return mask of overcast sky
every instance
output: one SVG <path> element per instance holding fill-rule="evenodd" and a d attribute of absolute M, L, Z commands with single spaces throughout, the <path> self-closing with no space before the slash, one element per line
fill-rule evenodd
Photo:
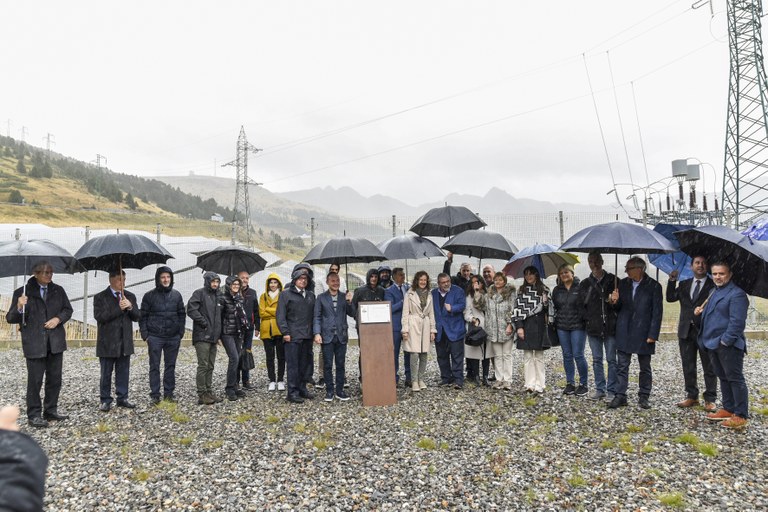
<path fill-rule="evenodd" d="M 692 0 L 492 1 L 197 1 L 108 2 L 100 1 L 7 1 L 0 19 L 0 54 L 4 75 L 0 85 L 0 131 L 19 139 L 24 126 L 28 143 L 44 146 L 47 132 L 55 137 L 57 151 L 89 162 L 104 154 L 112 170 L 145 176 L 213 174 L 215 166 L 234 159 L 237 135 L 242 124 L 252 145 L 265 150 L 250 159 L 249 176 L 274 192 L 326 185 L 349 185 L 365 195 L 382 192 L 414 204 L 439 199 L 453 191 L 484 193 L 493 184 L 518 197 L 609 205 L 613 185 L 587 77 L 586 60 L 616 182 L 642 185 L 670 175 L 672 159 L 693 157 L 712 164 L 721 182 L 729 68 L 724 0 L 714 0 L 714 18 L 706 6 L 692 11 Z M 705 187 L 711 194 L 715 172 L 705 167 Z M 217 175 L 234 177 L 234 168 L 218 168 Z M 632 192 L 622 185 L 622 200 Z"/>

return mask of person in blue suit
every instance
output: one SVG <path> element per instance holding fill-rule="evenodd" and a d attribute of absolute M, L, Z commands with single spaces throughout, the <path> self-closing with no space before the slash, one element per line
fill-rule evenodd
<path fill-rule="evenodd" d="M 636 354 L 640 368 L 639 377 L 638 403 L 641 408 L 646 409 L 650 408 L 649 396 L 651 392 L 652 381 L 651 357 L 655 352 L 655 344 L 660 334 L 663 306 L 661 285 L 645 273 L 646 263 L 642 258 L 632 257 L 627 262 L 625 269 L 628 277 L 621 280 L 617 289 L 612 292 L 610 301 L 618 311 L 616 330 L 617 363 L 615 397 L 607 406 L 612 409 L 627 406 L 628 375 L 632 354 Z"/>
<path fill-rule="evenodd" d="M 405 281 L 405 274 L 402 268 L 397 267 L 392 270 L 392 285 L 385 289 L 385 300 L 391 302 L 392 325 L 393 334 L 396 383 L 399 383 L 399 366 L 400 350 L 402 342 L 402 312 L 405 295 L 410 286 Z M 410 354 L 404 351 L 404 362 L 405 388 L 412 386 L 410 359 Z"/>
<path fill-rule="evenodd" d="M 343 401 L 349 400 L 349 396 L 345 393 L 343 387 L 345 379 L 345 362 L 348 340 L 348 334 L 347 315 L 352 313 L 351 293 L 344 294 L 340 292 L 340 276 L 336 273 L 328 273 L 326 280 L 328 290 L 317 296 L 314 306 L 313 329 L 315 343 L 321 345 L 324 364 L 323 375 L 326 388 L 326 396 L 325 401 L 332 402 L 336 398 Z M 332 370 L 334 363 L 336 370 L 335 382 Z"/>
<path fill-rule="evenodd" d="M 711 273 L 715 287 L 705 305 L 697 307 L 694 313 L 701 314 L 701 328 L 697 342 L 708 350 L 714 371 L 720 382 L 723 408 L 717 412 L 708 414 L 707 419 L 714 421 L 722 421 L 721 425 L 726 428 L 741 429 L 746 428 L 748 416 L 748 390 L 743 371 L 743 362 L 747 350 L 746 345 L 745 330 L 749 301 L 746 293 L 731 280 L 732 276 L 729 264 L 722 262 L 716 262 L 711 265 Z"/>
<path fill-rule="evenodd" d="M 463 389 L 464 377 L 464 340 L 466 329 L 463 313 L 466 303 L 464 291 L 458 286 L 451 283 L 451 277 L 446 273 L 440 273 L 437 279 L 439 288 L 432 290 L 433 305 L 437 331 L 435 344 L 442 386 L 453 384 L 456 389 Z"/>

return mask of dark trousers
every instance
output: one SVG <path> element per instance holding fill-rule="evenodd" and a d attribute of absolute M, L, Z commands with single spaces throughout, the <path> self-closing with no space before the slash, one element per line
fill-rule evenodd
<path fill-rule="evenodd" d="M 459 385 L 463 385 L 464 379 L 464 344 L 463 340 L 453 341 L 448 341 L 444 336 L 443 339 L 435 343 L 438 364 L 440 371 L 441 383 L 454 383 Z"/>
<path fill-rule="evenodd" d="M 626 396 L 628 385 L 628 375 L 631 362 L 632 354 L 627 353 L 617 350 L 616 392 L 616 395 Z M 640 368 L 639 377 L 639 387 L 638 396 L 647 398 L 651 394 L 652 382 L 651 355 L 647 355 L 637 354 L 637 357 Z"/>
<path fill-rule="evenodd" d="M 129 377 L 130 361 L 130 355 L 120 357 L 116 358 L 100 357 L 100 399 L 101 403 L 111 404 L 113 400 L 111 393 L 112 385 L 112 375 L 114 369 L 115 379 L 115 389 L 118 402 L 124 402 L 128 400 Z"/>
<path fill-rule="evenodd" d="M 284 343 L 287 380 L 287 396 L 294 397 L 304 396 L 308 393 L 306 385 L 308 381 L 307 373 L 311 379 L 312 363 L 312 339 L 298 340 L 290 340 L 292 341 Z"/>
<path fill-rule="evenodd" d="M 284 380 L 285 370 L 285 351 L 283 339 L 281 335 L 261 340 L 264 346 L 269 382 L 276 382 Z M 275 366 L 275 355 L 277 358 L 277 373 Z"/>
<path fill-rule="evenodd" d="M 330 393 L 342 391 L 345 378 L 345 360 L 347 348 L 347 343 L 340 342 L 336 337 L 332 342 L 322 344 L 322 352 L 324 365 L 323 372 L 323 377 L 325 381 L 326 391 Z M 336 368 L 335 383 L 335 388 L 334 386 L 333 367 L 334 363 Z"/>
<path fill-rule="evenodd" d="M 704 378 L 705 390 L 703 395 L 705 402 L 715 402 L 717 395 L 717 378 L 712 367 L 711 358 L 706 348 L 700 347 L 697 341 L 697 330 L 691 327 L 687 338 L 683 339 L 679 339 L 679 348 L 681 359 L 685 386 L 686 398 L 699 400 L 699 389 L 697 385 L 697 355 L 701 362 Z"/>
<path fill-rule="evenodd" d="M 180 338 L 160 338 L 149 336 L 147 340 L 149 359 L 149 374 L 150 396 L 159 398 L 161 381 L 160 378 L 160 368 L 161 356 L 164 360 L 164 368 L 162 381 L 164 397 L 172 397 L 175 389 L 175 367 L 180 345 Z"/>
<path fill-rule="evenodd" d="M 254 327 L 245 332 L 242 341 L 242 351 L 250 351 L 252 348 L 254 331 Z M 238 373 L 237 382 L 241 382 L 246 385 L 250 380 L 249 375 L 249 370 L 245 370 L 238 367 Z"/>
<path fill-rule="evenodd" d="M 57 413 L 58 400 L 62 384 L 63 353 L 53 354 L 49 353 L 45 358 L 26 359 L 28 375 L 27 384 L 27 414 L 28 418 L 40 417 L 42 412 Z M 45 380 L 45 389 L 44 404 L 41 400 L 40 393 L 43 386 L 43 380 Z"/>
<path fill-rule="evenodd" d="M 196 384 L 198 395 L 202 395 L 208 393 L 213 393 L 212 384 L 212 379 L 217 350 L 217 344 L 199 341 L 194 343 L 198 362 L 196 376 Z"/>
<path fill-rule="evenodd" d="M 474 380 L 480 378 L 480 360 L 476 359 L 466 359 L 466 375 L 467 379 Z M 490 359 L 482 359 L 482 378 L 487 380 L 489 374 L 490 366 Z"/>
<path fill-rule="evenodd" d="M 394 352 L 394 356 L 396 383 L 399 382 L 399 364 L 400 352 L 402 341 L 402 333 L 399 331 L 393 331 Z M 404 373 L 406 381 L 411 381 L 410 353 L 403 351 L 404 357 Z"/>
<path fill-rule="evenodd" d="M 221 340 L 228 357 L 228 363 L 226 377 L 226 382 L 225 391 L 228 396 L 234 395 L 237 387 L 240 357 L 242 349 L 242 343 L 239 335 L 230 335 L 222 334 Z"/>
<path fill-rule="evenodd" d="M 708 351 L 710 355 L 713 369 L 720 382 L 723 408 L 739 417 L 748 418 L 748 388 L 743 373 L 743 363 L 745 351 L 729 346 L 720 345 L 717 349 Z"/>

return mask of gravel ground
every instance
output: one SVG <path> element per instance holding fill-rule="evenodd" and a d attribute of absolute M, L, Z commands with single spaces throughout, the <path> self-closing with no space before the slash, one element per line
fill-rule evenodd
<path fill-rule="evenodd" d="M 399 388 L 397 406 L 363 409 L 357 384 L 351 386 L 352 401 L 325 403 L 318 398 L 297 406 L 286 403 L 282 394 L 268 392 L 263 352 L 256 347 L 256 389 L 245 400 L 198 407 L 194 388 L 195 356 L 192 347 L 182 348 L 177 368 L 177 404 L 148 405 L 147 356 L 144 350 L 132 359 L 131 396 L 138 409 L 98 412 L 98 364 L 93 348 L 70 350 L 65 356 L 64 386 L 59 406 L 72 418 L 41 430 L 23 428 L 40 442 L 51 458 L 46 497 L 47 510 L 371 510 L 654 510 L 672 508 L 692 510 L 768 510 L 768 341 L 753 341 L 745 363 L 753 418 L 745 432 L 731 432 L 703 420 L 702 410 L 680 410 L 673 405 L 683 397 L 677 343 L 661 342 L 653 359 L 654 379 L 652 410 L 641 410 L 635 403 L 637 365 L 631 368 L 630 406 L 616 411 L 605 410 L 605 404 L 559 394 L 564 380 L 560 349 L 547 352 L 549 390 L 539 397 L 469 386 L 462 391 L 433 387 L 419 393 Z M 0 351 L 0 403 L 24 403 L 25 365 L 19 349 Z M 350 347 L 348 356 L 349 382 L 357 381 L 357 347 Z M 214 385 L 223 391 L 225 359 L 221 350 Z M 517 389 L 522 388 L 520 358 L 516 360 Z M 433 353 L 429 375 L 438 375 Z"/>

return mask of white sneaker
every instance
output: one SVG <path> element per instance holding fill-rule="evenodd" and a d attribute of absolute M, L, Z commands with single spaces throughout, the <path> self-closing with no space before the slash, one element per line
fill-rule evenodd
<path fill-rule="evenodd" d="M 285 385 L 283 381 L 281 381 L 277 383 L 277 389 L 280 391 L 284 391 L 285 389 Z M 272 384 L 274 384 L 273 382 Z"/>
<path fill-rule="evenodd" d="M 268 388 L 269 391 L 275 391 L 276 389 L 276 383 L 274 382 L 270 382 Z"/>

